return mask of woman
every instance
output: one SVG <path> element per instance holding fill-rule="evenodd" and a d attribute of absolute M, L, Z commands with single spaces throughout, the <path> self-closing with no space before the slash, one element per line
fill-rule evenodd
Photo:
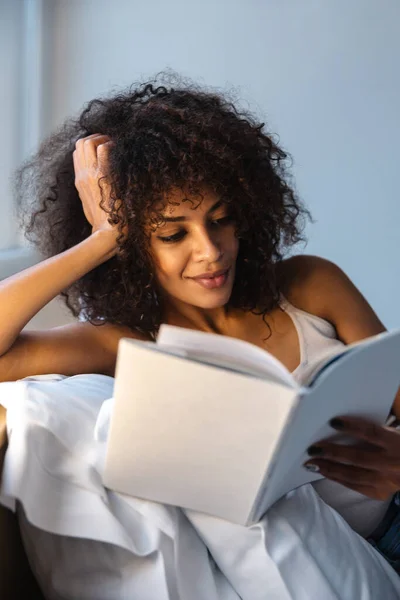
<path fill-rule="evenodd" d="M 33 375 L 59 373 L 68 376 L 87 373 L 114 375 L 117 347 L 122 336 L 154 341 L 161 322 L 236 337 L 260 346 L 278 358 L 300 381 L 303 367 L 329 345 L 347 344 L 384 331 L 384 327 L 365 299 L 339 267 L 326 260 L 311 256 L 284 257 L 301 238 L 302 222 L 308 215 L 291 188 L 285 166 L 286 154 L 250 114 L 240 113 L 224 97 L 191 86 L 171 88 L 149 84 L 108 99 L 91 101 L 77 121 L 72 120 L 43 144 L 37 155 L 20 170 L 16 188 L 25 209 L 27 234 L 50 258 L 2 282 L 0 290 L 0 381 L 12 381 Z M 311 465 L 327 477 L 314 487 L 364 537 L 370 536 L 387 511 L 392 496 L 400 488 L 400 436 L 397 431 L 358 420 L 340 419 L 334 425 L 368 445 L 347 448 L 323 441 L 309 450 Z M 75 316 L 81 315 L 77 323 L 42 332 L 22 331 L 27 322 L 48 302 L 61 293 Z M 400 393 L 393 403 L 393 413 L 400 419 Z M 202 527 L 198 531 L 210 549 L 213 542 Z"/>

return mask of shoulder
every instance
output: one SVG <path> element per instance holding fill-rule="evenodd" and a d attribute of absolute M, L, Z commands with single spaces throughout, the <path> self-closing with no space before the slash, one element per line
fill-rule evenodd
<path fill-rule="evenodd" d="M 321 257 L 309 255 L 298 255 L 283 261 L 278 268 L 278 280 L 283 294 L 293 305 L 330 322 L 336 329 L 339 339 L 348 344 L 381 332 L 386 329 L 368 302 L 359 290 L 343 270 L 333 262 Z"/>
<path fill-rule="evenodd" d="M 321 257 L 312 255 L 296 255 L 279 263 L 277 271 L 278 281 L 283 294 L 289 301 L 296 305 L 300 303 L 304 311 L 312 308 L 318 312 L 318 316 L 325 318 L 329 316 L 330 300 L 333 292 L 343 293 L 345 287 L 351 284 L 350 280 L 340 267 L 331 261 Z"/>

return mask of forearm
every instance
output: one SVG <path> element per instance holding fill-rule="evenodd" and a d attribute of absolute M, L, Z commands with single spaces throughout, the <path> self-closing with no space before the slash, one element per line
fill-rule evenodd
<path fill-rule="evenodd" d="M 0 356 L 7 352 L 30 319 L 40 311 L 46 304 L 87 273 L 107 260 L 115 254 L 115 237 L 108 232 L 99 231 L 72 248 L 8 278 L 0 283 Z"/>

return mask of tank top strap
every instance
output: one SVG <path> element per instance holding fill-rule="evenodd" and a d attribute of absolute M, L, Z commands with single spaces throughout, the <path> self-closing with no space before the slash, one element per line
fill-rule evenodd
<path fill-rule="evenodd" d="M 291 319 L 297 331 L 298 335 L 300 350 L 300 363 L 296 370 L 296 374 L 300 375 L 313 361 L 318 359 L 321 355 L 328 351 L 334 346 L 343 343 L 338 341 L 335 329 L 332 324 L 318 316 L 314 315 L 294 306 L 285 297 L 281 295 L 280 308 L 286 312 Z"/>
<path fill-rule="evenodd" d="M 300 362 L 298 366 L 293 373 L 308 363 L 308 346 L 301 319 L 297 313 L 297 309 L 281 294 L 280 300 L 279 304 L 281 309 L 290 317 L 297 332 L 300 352 Z"/>
<path fill-rule="evenodd" d="M 291 315 L 295 320 L 306 321 L 313 324 L 313 326 L 317 327 L 320 332 L 324 335 L 331 338 L 336 337 L 335 333 L 335 329 L 331 323 L 324 319 L 318 316 L 303 310 L 291 304 L 281 293 L 280 298 L 281 296 L 280 304 L 281 308 Z"/>

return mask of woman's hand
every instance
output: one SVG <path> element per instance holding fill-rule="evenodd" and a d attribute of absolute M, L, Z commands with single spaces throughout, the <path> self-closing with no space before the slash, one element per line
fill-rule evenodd
<path fill-rule="evenodd" d="M 320 473 L 326 477 L 371 498 L 382 500 L 390 498 L 396 491 L 400 490 L 400 431 L 390 427 L 377 425 L 363 419 L 346 417 L 340 417 L 331 421 L 332 427 L 345 434 L 359 440 L 361 444 L 349 446 L 330 442 L 324 440 L 315 444 L 308 449 L 308 453 L 313 458 L 306 462 L 304 466 L 315 465 L 310 470 Z"/>
<path fill-rule="evenodd" d="M 112 144 L 111 139 L 107 136 L 99 134 L 94 134 L 81 139 L 76 142 L 76 148 L 73 154 L 73 158 L 75 174 L 75 186 L 78 191 L 86 218 L 92 227 L 92 233 L 99 231 L 105 231 L 110 232 L 111 237 L 116 240 L 118 236 L 118 228 L 110 219 L 109 214 L 99 205 L 102 200 L 105 207 L 109 206 L 110 193 L 111 191 L 110 186 L 106 179 L 108 171 L 108 158 L 109 150 Z"/>

